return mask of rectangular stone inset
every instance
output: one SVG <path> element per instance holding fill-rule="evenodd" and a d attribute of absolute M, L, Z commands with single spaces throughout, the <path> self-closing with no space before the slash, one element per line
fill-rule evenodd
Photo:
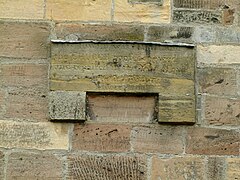
<path fill-rule="evenodd" d="M 157 95 L 150 95 L 144 94 L 140 95 L 132 94 L 124 95 L 126 94 L 110 94 L 89 93 L 87 96 L 87 104 L 88 112 L 87 116 L 88 116 L 90 120 L 94 121 L 107 122 L 117 122 L 115 123 L 123 122 L 128 122 L 137 123 L 142 122 L 149 123 L 154 121 L 155 113 L 157 102 Z"/>
<path fill-rule="evenodd" d="M 85 105 L 86 93 L 84 92 L 74 92 L 58 91 L 54 91 L 49 93 L 49 111 L 50 119 L 53 120 L 85 120 Z"/>
<path fill-rule="evenodd" d="M 183 105 L 188 108 L 174 111 L 174 117 L 168 118 L 168 122 L 174 121 L 178 122 L 182 119 L 173 120 L 180 114 L 185 122 L 195 122 L 195 91 L 194 84 L 195 62 L 195 53 L 194 49 L 189 47 L 169 46 L 164 46 L 149 44 L 125 43 L 108 43 L 100 42 L 98 43 L 79 43 L 75 44 L 65 43 L 55 43 L 52 47 L 52 54 L 50 76 L 50 87 L 51 91 L 74 91 L 83 92 L 116 93 L 137 93 L 158 94 L 164 102 L 169 104 L 170 100 L 174 100 L 178 103 L 172 104 L 171 110 L 181 107 Z M 103 118 L 105 116 L 112 117 L 108 115 L 101 114 Z M 178 113 L 184 109 L 184 113 Z M 163 123 L 166 119 L 162 118 Z M 140 116 L 134 116 L 135 119 Z"/>

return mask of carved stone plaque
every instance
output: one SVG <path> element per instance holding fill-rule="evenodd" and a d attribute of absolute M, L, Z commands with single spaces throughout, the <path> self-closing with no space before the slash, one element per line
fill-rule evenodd
<path fill-rule="evenodd" d="M 80 92 L 129 93 L 159 93 L 158 116 L 160 122 L 195 122 L 195 92 L 194 83 L 195 61 L 195 50 L 191 47 L 167 46 L 148 44 L 124 43 L 96 43 L 91 42 L 87 43 L 54 43 L 52 47 L 52 53 L 50 73 L 50 91 Z"/>

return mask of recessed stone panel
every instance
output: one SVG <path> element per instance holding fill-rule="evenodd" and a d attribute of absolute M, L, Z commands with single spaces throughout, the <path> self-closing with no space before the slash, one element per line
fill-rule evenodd
<path fill-rule="evenodd" d="M 135 43 L 124 43 L 120 42 L 110 43 L 103 42 L 93 43 L 54 43 L 52 47 L 52 54 L 50 76 L 50 91 L 57 91 L 95 92 L 106 93 L 152 93 L 160 95 L 159 101 L 160 109 L 160 121 L 166 122 L 178 122 L 184 120 L 184 122 L 194 122 L 195 118 L 195 91 L 194 84 L 195 62 L 195 53 L 194 48 L 190 47 L 170 46 L 165 46 L 153 44 Z M 174 116 L 165 118 L 166 114 L 161 107 L 162 103 L 166 105 L 172 104 L 170 108 Z M 182 104 L 188 108 L 182 111 Z M 182 118 L 175 118 L 180 115 Z M 173 100 L 177 102 L 173 104 Z M 178 110 L 175 111 L 176 106 Z"/>

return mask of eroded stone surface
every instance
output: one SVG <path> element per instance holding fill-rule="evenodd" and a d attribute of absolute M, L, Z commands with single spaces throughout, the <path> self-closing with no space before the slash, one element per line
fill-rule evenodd
<path fill-rule="evenodd" d="M 190 127 L 192 128 L 188 128 L 187 132 L 186 151 L 187 154 L 195 154 L 216 155 L 239 155 L 240 140 L 239 136 L 240 137 L 238 132 L 234 130 L 230 130 L 218 129 L 208 128 L 194 127 L 196 128 Z"/>
<path fill-rule="evenodd" d="M 142 3 L 134 4 L 130 2 L 127 0 L 116 0 L 115 2 L 114 21 L 121 22 L 135 22 L 154 23 L 169 23 L 170 21 L 171 12 L 170 7 L 170 0 L 164 0 L 161 6 L 158 5 L 160 4 L 148 3 Z"/>
<path fill-rule="evenodd" d="M 88 124 L 84 125 L 80 124 L 81 125 L 75 125 L 74 127 L 73 144 L 72 142 L 73 150 L 76 151 L 80 151 L 84 150 L 89 151 L 95 151 L 114 152 L 125 152 L 130 151 L 130 142 L 131 126 L 129 125 L 121 125 L 93 124 Z"/>
<path fill-rule="evenodd" d="M 210 125 L 221 126 L 239 126 L 240 124 L 240 99 L 233 98 L 233 99 L 221 97 L 212 97 L 208 96 L 206 97 L 205 108 L 205 112 L 206 124 Z"/>
<path fill-rule="evenodd" d="M 37 153 L 29 152 L 14 152 L 9 155 L 8 159 L 7 170 L 7 179 L 12 180 L 18 179 L 19 180 L 27 180 L 34 179 L 45 180 L 43 179 L 50 180 L 59 180 L 63 178 L 62 168 L 62 164 L 61 160 L 54 156 L 53 154 L 44 152 Z"/>
<path fill-rule="evenodd" d="M 156 156 L 154 156 L 152 161 L 152 180 L 156 180 L 159 179 L 163 180 L 174 179 L 184 180 L 189 179 L 204 179 L 205 168 L 204 167 L 204 159 L 200 157 L 191 157 L 187 156 L 183 157 L 163 158 L 160 158 Z"/>
<path fill-rule="evenodd" d="M 55 124 L 48 122 L 50 123 L 33 123 L 13 122 L 1 121 L 0 126 L 1 131 L 0 132 L 0 147 L 9 148 L 15 148 L 38 149 L 68 149 L 68 127 L 70 127 L 66 124 Z"/>
<path fill-rule="evenodd" d="M 53 91 L 49 93 L 49 115 L 51 120 L 85 120 L 86 97 L 86 92 L 60 91 Z"/>
<path fill-rule="evenodd" d="M 227 158 L 226 160 L 227 164 L 227 168 L 226 173 L 227 179 L 233 179 L 238 180 L 240 176 L 240 158 Z"/>
<path fill-rule="evenodd" d="M 137 156 L 105 155 L 102 156 L 98 155 L 72 155 L 68 157 L 68 179 L 82 179 L 111 180 L 115 179 L 128 180 L 145 180 L 147 177 L 147 171 L 146 158 L 143 156 Z"/>
<path fill-rule="evenodd" d="M 19 58 L 48 58 L 50 53 L 49 50 L 49 41 L 50 29 L 50 25 L 49 23 L 37 22 L 13 22 L 1 21 L 0 24 L 0 56 L 6 57 Z"/>
<path fill-rule="evenodd" d="M 156 128 L 152 127 L 134 127 L 132 131 L 131 139 L 131 143 L 134 151 L 137 152 L 152 153 L 173 154 L 179 154 L 183 153 L 184 146 L 183 141 L 183 130 L 181 127 L 161 126 Z"/>

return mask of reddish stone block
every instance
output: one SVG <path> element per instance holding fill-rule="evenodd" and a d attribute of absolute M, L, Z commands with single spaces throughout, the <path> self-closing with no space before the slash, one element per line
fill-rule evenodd
<path fill-rule="evenodd" d="M 81 150 L 92 151 L 121 152 L 125 152 L 130 150 L 130 138 L 131 126 L 125 125 L 114 125 L 92 124 L 88 124 L 84 125 L 80 124 L 79 125 L 75 125 L 74 129 L 73 144 L 73 150 Z"/>

